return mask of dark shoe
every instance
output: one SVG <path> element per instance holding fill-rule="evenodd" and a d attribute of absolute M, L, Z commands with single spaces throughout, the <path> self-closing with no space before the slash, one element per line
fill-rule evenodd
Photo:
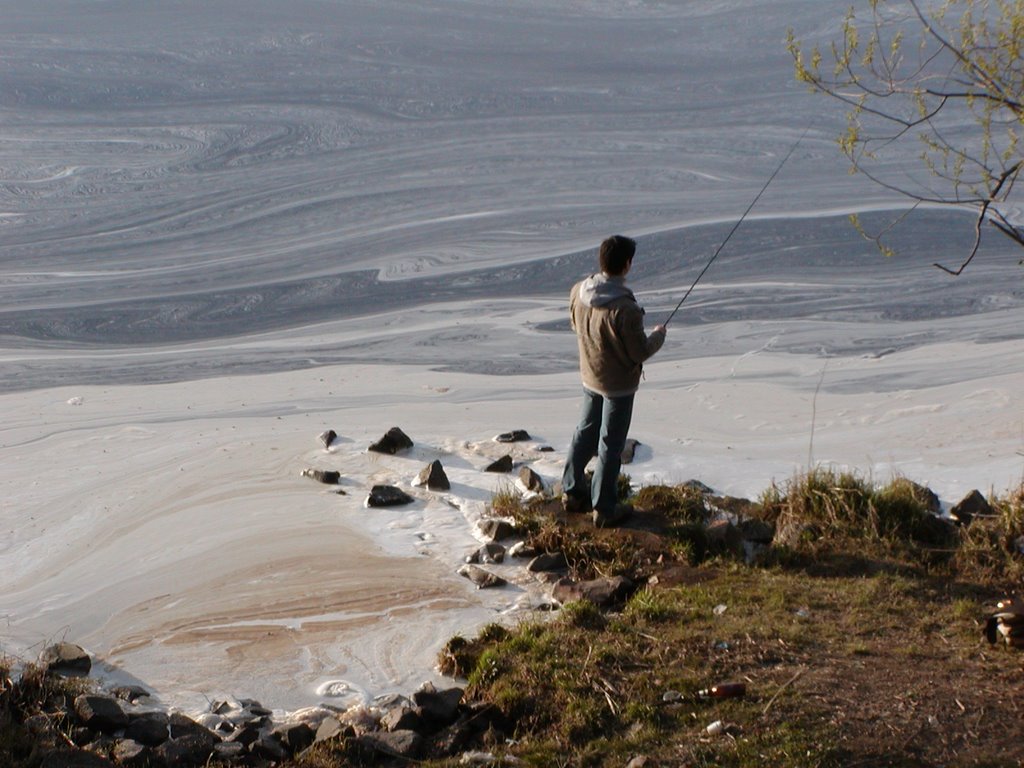
<path fill-rule="evenodd" d="M 633 514 L 633 507 L 628 504 L 620 503 L 615 505 L 614 509 L 609 513 L 602 513 L 597 510 L 593 510 L 593 522 L 595 526 L 601 528 L 618 526 Z"/>
<path fill-rule="evenodd" d="M 561 496 L 562 509 L 565 513 L 572 514 L 587 513 L 591 511 L 592 507 L 591 503 L 589 499 L 566 493 Z"/>

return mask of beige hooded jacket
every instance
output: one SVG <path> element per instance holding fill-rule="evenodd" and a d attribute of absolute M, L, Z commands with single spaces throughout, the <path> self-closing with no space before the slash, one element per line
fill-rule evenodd
<path fill-rule="evenodd" d="M 624 276 L 614 276 L 598 273 L 574 285 L 570 294 L 571 325 L 577 335 L 582 383 L 587 389 L 608 397 L 619 397 L 636 393 L 642 374 L 642 363 L 656 353 L 665 341 L 665 331 L 654 331 L 649 335 L 645 333 L 643 322 L 644 310 L 638 305 L 632 292 L 626 287 Z"/>

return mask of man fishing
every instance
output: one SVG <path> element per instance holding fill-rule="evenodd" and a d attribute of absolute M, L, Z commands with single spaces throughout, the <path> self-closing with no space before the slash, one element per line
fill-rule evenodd
<path fill-rule="evenodd" d="M 618 525 L 632 513 L 632 506 L 618 502 L 617 483 L 621 459 L 631 421 L 634 397 L 641 381 L 642 363 L 662 348 L 666 335 L 665 325 L 656 325 L 648 336 L 644 329 L 644 311 L 625 282 L 635 254 L 636 241 L 621 235 L 613 235 L 602 242 L 599 251 L 600 272 L 574 285 L 570 294 L 571 325 L 577 336 L 584 396 L 580 420 L 573 436 L 562 478 L 564 511 L 572 513 L 592 511 L 594 524 L 599 527 Z M 597 459 L 592 481 L 588 486 L 584 475 L 587 464 L 595 455 Z"/>

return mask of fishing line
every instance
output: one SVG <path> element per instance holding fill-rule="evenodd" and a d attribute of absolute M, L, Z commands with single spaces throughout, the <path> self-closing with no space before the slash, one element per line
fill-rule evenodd
<path fill-rule="evenodd" d="M 732 228 L 724 239 L 671 313 L 662 325 L 667 326 L 682 305 L 708 270 L 719 254 L 742 223 L 779 172 L 802 141 L 810 129 L 810 123 L 792 146 L 772 173 L 741 216 L 735 223 Z"/>

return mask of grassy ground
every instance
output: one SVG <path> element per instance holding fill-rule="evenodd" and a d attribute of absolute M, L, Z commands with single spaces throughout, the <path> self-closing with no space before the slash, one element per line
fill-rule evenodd
<path fill-rule="evenodd" d="M 997 600 L 1020 591 L 1024 562 L 1016 538 L 1024 534 L 1024 493 L 995 501 L 993 515 L 958 529 L 932 529 L 921 489 L 901 479 L 878 489 L 849 475 L 820 472 L 796 478 L 784 489 L 771 489 L 758 504 L 718 498 L 713 503 L 782 525 L 801 524 L 803 533 L 790 546 L 771 550 L 756 566 L 708 539 L 698 521 L 707 511 L 699 493 L 687 488 L 645 488 L 633 499 L 638 513 L 622 530 L 598 531 L 582 520 L 560 518 L 553 503 L 520 510 L 538 542 L 568 550 L 578 577 L 624 573 L 645 583 L 619 611 L 604 614 L 585 604 L 569 604 L 557 619 L 508 629 L 491 627 L 470 643 L 456 642 L 447 660 L 469 676 L 468 697 L 494 703 L 520 724 L 511 741 L 498 747 L 532 766 L 622 766 L 632 759 L 657 766 L 1018 766 L 1024 763 L 1024 652 L 983 641 L 981 627 Z M 726 680 L 746 683 L 745 697 L 719 700 L 700 698 L 699 691 Z M 720 720 L 723 732 L 711 736 L 707 726 Z"/>

